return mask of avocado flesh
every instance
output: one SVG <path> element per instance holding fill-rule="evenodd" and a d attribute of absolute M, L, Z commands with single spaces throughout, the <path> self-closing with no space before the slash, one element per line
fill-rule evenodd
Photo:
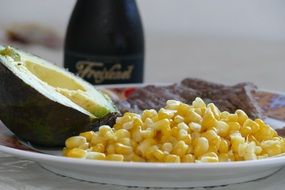
<path fill-rule="evenodd" d="M 63 69 L 57 67 L 40 58 L 9 47 L 9 48 L 0 47 L 0 118 L 6 126 L 20 138 L 33 144 L 41 146 L 50 146 L 48 147 L 60 146 L 64 144 L 65 139 L 80 132 L 93 129 L 102 121 L 107 121 L 110 114 L 118 112 L 111 101 L 98 91 L 90 84 Z"/>
<path fill-rule="evenodd" d="M 86 90 L 82 85 L 72 78 L 56 70 L 51 69 L 35 63 L 30 61 L 24 61 L 24 66 L 33 74 L 39 79 L 44 82 L 48 85 L 55 88 L 54 90 L 69 99 L 76 104 L 80 106 L 84 109 L 89 112 L 96 117 L 103 117 L 111 111 L 115 111 L 114 107 L 109 102 L 103 95 L 98 92 L 93 90 L 90 94 L 87 87 Z"/>

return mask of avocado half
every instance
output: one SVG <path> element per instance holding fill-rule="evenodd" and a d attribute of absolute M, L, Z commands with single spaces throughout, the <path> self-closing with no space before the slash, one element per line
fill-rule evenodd
<path fill-rule="evenodd" d="M 16 136 L 22 140 L 38 146 L 53 147 L 62 146 L 67 138 L 74 135 L 78 135 L 82 131 L 93 130 L 100 125 L 113 123 L 115 117 L 118 113 L 116 108 L 109 97 L 95 89 L 94 86 L 86 82 L 73 74 L 46 61 L 40 58 L 11 47 L 6 47 L 0 46 L 0 119 Z"/>

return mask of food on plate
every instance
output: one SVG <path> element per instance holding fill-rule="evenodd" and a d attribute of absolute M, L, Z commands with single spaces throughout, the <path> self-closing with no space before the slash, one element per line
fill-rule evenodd
<path fill-rule="evenodd" d="M 175 100 L 168 100 L 165 107 L 161 108 L 157 111 L 153 109 L 143 110 L 141 114 L 126 112 L 122 117 L 118 117 L 113 128 L 107 125 L 101 126 L 97 132 L 91 131 L 87 131 L 79 134 L 79 136 L 72 136 L 65 141 L 65 147 L 62 154 L 67 157 L 86 159 L 123 161 L 146 162 L 171 162 L 175 163 L 186 162 L 221 162 L 251 160 L 261 159 L 281 154 L 285 152 L 285 140 L 277 135 L 276 131 L 266 124 L 260 119 L 250 119 L 245 112 L 239 109 L 232 113 L 225 111 L 221 111 L 212 103 L 207 104 L 200 98 L 195 98 L 191 105 Z"/>
<path fill-rule="evenodd" d="M 127 112 L 134 112 L 138 113 L 146 109 L 158 109 L 165 106 L 165 102 L 170 99 L 178 100 L 186 103 L 190 103 L 197 97 L 201 97 L 206 103 L 213 102 L 220 110 L 225 111 L 234 112 L 235 110 L 240 109 L 244 110 L 250 118 L 262 118 L 262 113 L 260 108 L 253 95 L 256 89 L 256 86 L 250 83 L 242 83 L 232 86 L 228 86 L 214 83 L 197 79 L 186 78 L 181 83 L 166 86 L 158 85 L 150 85 L 140 88 L 136 89 L 126 100 L 122 101 L 116 101 L 116 105 L 122 113 Z"/>
<path fill-rule="evenodd" d="M 56 32 L 50 28 L 34 23 L 26 23 L 24 24 L 14 24 L 9 27 L 6 31 L 6 34 L 9 41 L 24 44 L 31 45 L 36 44 L 44 46 L 50 48 L 60 48 L 62 45 L 62 40 Z"/>
<path fill-rule="evenodd" d="M 34 145 L 54 147 L 53 146 L 63 146 L 65 139 L 71 136 L 87 130 L 91 130 L 100 125 L 114 122 L 114 116 L 118 113 L 116 108 L 108 97 L 95 89 L 92 85 L 65 70 L 54 65 L 40 58 L 10 47 L 4 47 L 0 46 L 0 118 L 5 125 L 20 139 L 31 143 Z"/>

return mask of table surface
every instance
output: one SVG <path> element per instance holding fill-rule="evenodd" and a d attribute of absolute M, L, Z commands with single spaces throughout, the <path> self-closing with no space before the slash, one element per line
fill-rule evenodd
<path fill-rule="evenodd" d="M 285 44 L 274 42 L 243 40 L 214 39 L 194 38 L 187 38 L 161 37 L 147 37 L 146 60 L 146 66 L 145 82 L 176 82 L 186 77 L 196 77 L 229 84 L 245 81 L 250 81 L 256 83 L 260 88 L 264 88 L 276 91 L 285 91 L 284 62 L 285 64 Z M 146 188 L 117 186 L 80 181 L 57 175 L 46 170 L 36 163 L 9 155 L 0 152 L 0 190 L 26 189 L 33 190 L 39 189 L 43 190 L 56 189 L 83 189 L 122 190 L 120 189 L 137 190 Z M 256 181 L 219 187 L 194 188 L 199 190 L 206 189 L 236 190 L 240 189 L 263 190 L 275 190 L 284 189 L 285 169 L 281 169 L 273 175 Z M 48 50 L 37 46 L 25 48 L 26 49 L 58 64 L 62 66 L 62 51 L 58 51 Z M 156 75 L 163 68 L 164 75 Z"/>
<path fill-rule="evenodd" d="M 48 171 L 43 168 L 38 164 L 32 161 L 25 160 L 18 158 L 0 152 L 0 190 L 19 190 L 19 189 L 36 190 L 66 189 L 70 190 L 75 189 L 95 190 L 93 189 L 108 190 L 141 190 L 145 189 L 152 190 L 162 189 L 160 188 L 153 188 L 131 187 L 126 187 L 122 186 L 105 184 L 93 183 L 82 181 L 77 180 L 55 174 Z M 285 168 L 278 171 L 272 175 L 265 178 L 250 182 L 243 183 L 224 186 L 199 188 L 182 188 L 180 189 L 207 190 L 238 190 L 242 189 L 259 190 L 279 190 L 284 189 Z M 171 189 L 170 187 L 165 189 Z"/>

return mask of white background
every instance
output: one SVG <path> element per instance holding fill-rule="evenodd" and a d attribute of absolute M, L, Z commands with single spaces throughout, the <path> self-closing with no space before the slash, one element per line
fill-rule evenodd
<path fill-rule="evenodd" d="M 146 63 L 145 82 L 176 82 L 185 77 L 197 77 L 224 83 L 231 84 L 243 81 L 250 81 L 256 83 L 259 87 L 279 91 L 285 91 L 285 79 L 284 75 L 285 65 L 285 0 L 242 0 L 236 1 L 222 0 L 141 0 L 138 2 L 144 23 L 146 42 Z M 63 37 L 68 19 L 74 4 L 75 0 L 50 0 L 46 1 L 30 0 L 21 1 L 17 0 L 0 0 L 0 28 L 4 29 L 15 22 L 34 22 L 53 28 Z M 62 65 L 62 51 L 56 51 L 44 50 L 40 47 L 30 47 L 29 50 L 57 63 Z"/>

